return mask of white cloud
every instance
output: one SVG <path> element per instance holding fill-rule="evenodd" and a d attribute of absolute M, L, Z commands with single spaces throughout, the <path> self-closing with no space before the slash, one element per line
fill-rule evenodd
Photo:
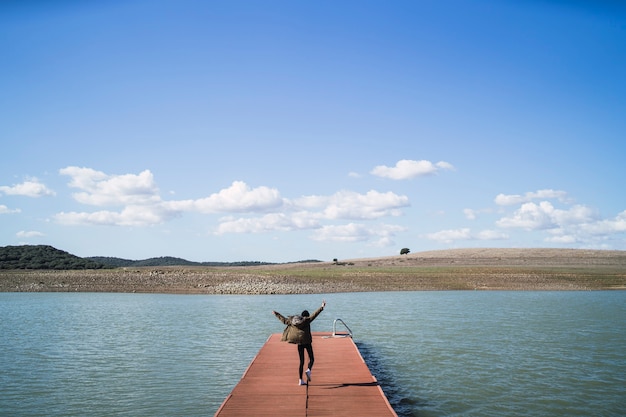
<path fill-rule="evenodd" d="M 70 176 L 71 180 L 69 186 L 84 191 L 73 194 L 76 201 L 85 204 L 99 206 L 107 206 L 152 204 L 160 201 L 159 192 L 152 174 L 149 170 L 145 170 L 139 174 L 110 175 L 88 168 L 82 168 L 71 166 L 59 170 L 60 174 Z"/>
<path fill-rule="evenodd" d="M 407 229 L 401 226 L 395 225 L 383 224 L 385 225 L 378 225 L 371 228 L 372 244 L 379 247 L 389 247 L 395 245 L 395 241 L 393 239 L 397 233 L 401 232 L 405 232 Z"/>
<path fill-rule="evenodd" d="M 255 188 L 250 188 L 245 182 L 239 181 L 234 181 L 229 188 L 223 189 L 216 193 L 212 194 L 208 197 L 194 200 L 168 201 L 167 206 L 174 210 L 185 211 L 194 211 L 202 213 L 249 212 L 256 212 L 279 208 L 285 203 L 276 189 L 263 186 Z"/>
<path fill-rule="evenodd" d="M 534 203 L 525 203 L 509 217 L 503 217 L 495 223 L 500 227 L 505 228 L 522 228 L 528 230 L 542 230 L 561 227 L 571 224 L 577 224 L 595 221 L 592 210 L 584 206 L 578 205 L 573 207 L 568 210 L 556 209 L 550 202 L 544 201 L 538 204 Z"/>
<path fill-rule="evenodd" d="M 6 206 L 4 205 L 0 205 L 0 214 L 10 214 L 19 213 L 22 211 L 19 209 L 10 209 Z"/>
<path fill-rule="evenodd" d="M 598 246 L 599 243 L 609 240 L 616 235 L 626 233 L 626 212 L 625 210 L 612 219 L 601 219 L 576 222 L 577 216 L 572 216 L 569 221 L 558 224 L 558 226 L 548 231 L 549 236 L 544 240 L 554 243 L 566 243 L 570 244 L 577 243 L 583 244 L 586 246 Z"/>
<path fill-rule="evenodd" d="M 504 240 L 509 239 L 509 235 L 500 231 L 494 230 L 484 230 L 477 233 L 474 238 L 477 240 Z"/>
<path fill-rule="evenodd" d="M 588 247 L 605 247 L 604 242 L 614 238 L 618 235 L 626 232 L 626 211 L 621 212 L 614 219 L 602 219 L 592 208 L 582 205 L 575 205 L 564 208 L 558 208 L 548 201 L 542 201 L 538 203 L 532 202 L 525 202 L 511 214 L 501 218 L 495 223 L 500 228 L 516 228 L 528 231 L 542 231 L 546 233 L 545 241 L 558 244 L 576 244 Z M 543 197 L 550 198 L 556 198 L 567 204 L 568 200 L 564 191 L 541 190 L 534 193 L 527 193 L 524 197 L 516 196 L 505 196 L 501 195 L 496 198 L 496 202 L 505 203 Z"/>
<path fill-rule="evenodd" d="M 561 244 L 573 244 L 578 242 L 578 238 L 572 235 L 564 235 L 556 234 L 556 235 L 548 237 L 544 240 L 547 242 Z"/>
<path fill-rule="evenodd" d="M 408 197 L 391 192 L 369 191 L 365 193 L 343 190 L 330 195 L 312 195 L 289 199 L 283 198 L 277 189 L 265 186 L 251 187 L 243 181 L 235 181 L 229 186 L 205 197 L 185 200 L 163 200 L 152 173 L 148 169 L 136 174 L 110 175 L 93 169 L 69 166 L 60 170 L 59 174 L 71 177 L 68 186 L 78 190 L 73 196 L 78 203 L 103 208 L 93 212 L 67 211 L 56 214 L 53 218 L 59 223 L 69 225 L 94 225 L 144 227 L 165 223 L 188 212 L 226 215 L 217 221 L 214 234 L 284 232 L 302 230 L 312 230 L 311 238 L 316 241 L 361 242 L 382 246 L 392 245 L 395 235 L 404 228 L 393 225 L 375 225 L 357 222 L 404 215 L 405 208 L 410 206 Z M 568 206 L 558 209 L 549 199 L 568 205 L 567 192 L 544 189 L 519 195 L 499 194 L 495 199 L 499 211 L 510 210 L 495 223 L 500 229 L 520 229 L 546 232 L 546 241 L 561 244 L 601 244 L 617 234 L 626 232 L 626 210 L 613 219 L 599 219 L 592 209 L 582 205 Z M 445 162 L 414 161 L 402 160 L 394 168 L 378 167 L 371 173 L 396 179 L 412 178 L 455 167 Z M 468 228 L 442 230 L 424 236 L 429 239 L 447 243 L 456 241 L 509 239 L 509 235 L 502 231 L 488 229 L 476 232 Z M 0 187 L 1 192 L 33 196 L 52 195 L 51 191 L 35 179 L 12 187 Z M 493 208 L 475 210 L 467 208 L 462 211 L 467 219 L 476 220 L 479 214 L 495 212 Z M 20 212 L 0 204 L 0 214 Z M 21 231 L 19 237 L 36 237 L 38 232 Z M 512 210 L 507 207 L 518 204 L 519 208 Z M 168 193 L 171 199 L 175 193 Z"/>
<path fill-rule="evenodd" d="M 70 187 L 82 189 L 96 189 L 98 182 L 107 180 L 110 176 L 105 173 L 88 168 L 82 168 L 74 166 L 69 166 L 58 171 L 62 175 L 66 175 L 72 177 L 72 179 L 69 185 Z"/>
<path fill-rule="evenodd" d="M 552 213 L 554 209 L 553 205 L 548 202 L 542 202 L 538 204 L 532 203 L 524 203 L 512 216 L 502 218 L 495 223 L 500 227 L 507 228 L 522 228 L 528 230 L 547 229 L 555 226 L 552 219 Z"/>
<path fill-rule="evenodd" d="M 548 189 L 544 189 L 533 192 L 528 192 L 523 195 L 512 195 L 500 194 L 495 198 L 495 202 L 497 205 L 504 206 L 517 205 L 539 199 L 556 199 L 562 202 L 567 202 L 567 194 L 565 191 L 561 191 Z"/>
<path fill-rule="evenodd" d="M 463 210 L 465 217 L 469 220 L 475 220 L 477 216 L 477 211 L 472 209 L 465 209 Z"/>
<path fill-rule="evenodd" d="M 580 226 L 582 230 L 587 233 L 596 235 L 626 232 L 626 210 L 620 213 L 613 219 L 608 219 L 602 220 L 592 223 L 585 223 Z"/>
<path fill-rule="evenodd" d="M 396 163 L 395 167 L 389 167 L 382 165 L 376 166 L 370 173 L 376 176 L 398 180 L 402 180 L 411 179 L 420 176 L 431 175 L 436 173 L 441 170 L 453 170 L 454 168 L 450 163 L 442 161 L 435 163 L 425 160 L 416 161 L 412 160 L 401 160 Z"/>
<path fill-rule="evenodd" d="M 322 217 L 326 219 L 374 219 L 387 216 L 400 216 L 402 213 L 400 209 L 409 206 L 409 202 L 408 197 L 389 192 L 383 193 L 377 191 L 371 190 L 364 194 L 344 190 L 336 193 L 331 196 L 306 196 L 293 201 L 296 206 L 309 209 L 316 208 L 320 208 Z"/>
<path fill-rule="evenodd" d="M 435 164 L 438 170 L 455 170 L 455 167 L 451 164 L 447 162 L 443 161 L 440 161 Z"/>
<path fill-rule="evenodd" d="M 457 229 L 444 230 L 434 233 L 426 234 L 426 238 L 443 243 L 450 243 L 461 240 L 467 241 L 468 240 L 501 240 L 508 239 L 508 235 L 499 231 L 489 230 L 484 230 L 477 233 L 472 233 L 470 228 L 461 228 Z"/>
<path fill-rule="evenodd" d="M 77 188 L 82 191 L 72 195 L 75 200 L 82 204 L 98 206 L 123 206 L 120 211 L 104 210 L 93 212 L 65 212 L 57 213 L 54 217 L 57 222 L 68 225 L 104 225 L 127 226 L 148 226 L 162 223 L 178 216 L 179 212 L 168 207 L 162 200 L 152 174 L 149 170 L 145 170 L 138 174 L 110 175 L 88 168 L 70 166 L 59 170 L 60 174 L 72 177 L 68 185 L 73 188 Z"/>
<path fill-rule="evenodd" d="M 215 234 L 234 233 L 258 233 L 274 231 L 287 231 L 309 229 L 315 228 L 319 226 L 318 222 L 310 216 L 306 216 L 299 213 L 290 216 L 283 213 L 273 213 L 255 218 L 238 218 L 240 219 L 228 218 L 220 219 L 220 223 Z"/>
<path fill-rule="evenodd" d="M 300 212 L 290 216 L 280 213 L 275 213 L 256 218 L 222 218 L 215 234 L 236 233 L 262 233 L 274 231 L 314 230 L 311 239 L 316 241 L 349 242 L 365 242 L 369 241 L 376 246 L 389 246 L 394 244 L 393 238 L 397 233 L 405 230 L 405 228 L 397 225 L 370 225 L 351 223 L 343 225 L 321 225 L 311 213 Z"/>
<path fill-rule="evenodd" d="M 382 193 L 372 190 L 364 194 L 348 191 L 341 191 L 329 196 L 304 196 L 291 202 L 285 201 L 280 213 L 270 213 L 261 217 L 251 218 L 227 218 L 221 219 L 216 233 L 257 233 L 273 231 L 315 230 L 312 239 L 320 241 L 327 240 L 349 242 L 373 240 L 378 244 L 388 245 L 391 240 L 391 236 L 399 230 L 397 226 L 388 225 L 371 230 L 364 225 L 352 223 L 345 225 L 321 225 L 323 220 L 350 220 L 354 219 L 371 220 L 386 216 L 397 216 L 401 214 L 400 208 L 408 206 L 408 198 L 390 192 Z"/>
<path fill-rule="evenodd" d="M 326 225 L 315 231 L 312 237 L 313 240 L 322 241 L 349 242 L 366 241 L 371 236 L 369 231 L 364 224 L 361 224 L 350 223 L 345 225 Z"/>
<path fill-rule="evenodd" d="M 70 166 L 60 170 L 60 174 L 71 177 L 68 185 L 79 190 L 73 197 L 79 203 L 100 206 L 123 206 L 118 210 L 105 209 L 92 212 L 69 211 L 56 214 L 54 218 L 57 222 L 67 225 L 91 225 L 143 227 L 163 223 L 186 212 L 209 214 L 223 213 L 228 215 L 219 219 L 214 234 L 237 233 L 259 233 L 275 231 L 315 230 L 314 239 L 322 240 L 330 238 L 326 235 L 332 231 L 340 233 L 333 240 L 368 240 L 380 245 L 389 245 L 398 226 L 385 226 L 370 230 L 363 226 L 345 225 L 323 227 L 321 222 L 325 220 L 360 219 L 370 220 L 388 216 L 398 216 L 402 214 L 401 209 L 409 205 L 408 197 L 388 192 L 370 191 L 364 194 L 348 191 L 341 191 L 329 196 L 305 196 L 292 201 L 282 198 L 278 190 L 264 186 L 253 188 L 242 181 L 235 181 L 228 187 L 203 198 L 183 200 L 162 200 L 151 172 L 147 169 L 139 174 L 111 175 L 91 169 Z M 251 216 L 237 218 L 234 213 L 245 213 Z M 252 216 L 256 213 L 262 216 Z"/>
<path fill-rule="evenodd" d="M 22 183 L 11 186 L 0 186 L 0 192 L 1 192 L 7 195 L 17 195 L 38 198 L 36 197 L 49 196 L 54 196 L 56 193 L 48 188 L 43 184 L 36 179 L 32 179 L 26 181 Z"/>
<path fill-rule="evenodd" d="M 86 212 L 62 212 L 55 215 L 54 217 L 57 222 L 67 225 L 97 225 L 120 226 L 149 226 L 163 223 L 179 215 L 179 213 L 163 208 L 162 205 L 144 206 L 131 205 L 126 207 L 120 212 L 106 210 L 88 213 Z"/>
<path fill-rule="evenodd" d="M 428 239 L 437 241 L 445 243 L 450 243 L 457 240 L 471 240 L 471 232 L 469 228 L 462 228 L 460 229 L 456 229 L 444 230 L 433 233 L 425 234 Z"/>
<path fill-rule="evenodd" d="M 375 246 L 389 246 L 393 245 L 393 238 L 396 233 L 406 230 L 403 227 L 395 225 L 378 225 L 374 227 L 362 224 L 349 223 L 345 225 L 327 225 L 315 230 L 312 239 L 318 241 L 349 242 L 369 241 L 373 239 Z"/>
<path fill-rule="evenodd" d="M 483 209 L 477 209 L 479 210 L 467 208 L 463 209 L 463 213 L 467 220 L 476 220 L 480 214 L 488 214 L 493 212 L 493 210 L 489 208 Z"/>
<path fill-rule="evenodd" d="M 42 232 L 34 231 L 20 231 L 16 233 L 16 236 L 20 238 L 26 238 L 41 237 L 45 236 Z"/>
<path fill-rule="evenodd" d="M 150 171 L 145 170 L 139 174 L 111 175 L 91 169 L 70 166 L 60 170 L 60 174 L 70 176 L 69 186 L 83 190 L 72 195 L 79 203 L 98 206 L 122 206 L 121 211 L 104 210 L 93 212 L 64 212 L 56 214 L 55 219 L 62 224 L 87 225 L 147 226 L 162 223 L 178 216 L 184 211 L 205 213 L 232 212 L 260 212 L 279 207 L 284 203 L 277 190 L 266 187 L 251 188 L 243 182 L 236 181 L 229 187 L 207 197 L 194 200 L 181 200 L 163 201 L 159 194 L 159 190 Z"/>

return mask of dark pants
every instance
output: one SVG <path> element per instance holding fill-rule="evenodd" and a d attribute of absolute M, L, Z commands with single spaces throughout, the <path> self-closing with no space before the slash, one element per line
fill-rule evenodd
<path fill-rule="evenodd" d="M 303 372 L 304 366 L 304 352 L 306 348 L 306 350 L 309 358 L 308 369 L 311 370 L 313 366 L 314 360 L 314 356 L 313 351 L 312 344 L 298 344 L 298 350 L 300 362 L 299 365 L 299 378 L 302 379 Z"/>

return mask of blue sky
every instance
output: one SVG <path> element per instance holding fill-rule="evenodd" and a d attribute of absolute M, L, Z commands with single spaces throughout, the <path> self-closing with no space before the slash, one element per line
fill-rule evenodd
<path fill-rule="evenodd" d="M 172 255 L 195 261 L 252 260 L 282 262 L 310 259 L 328 260 L 397 255 L 403 246 L 418 251 L 466 247 L 558 247 L 626 250 L 626 75 L 626 7 L 607 1 L 493 0 L 389 1 L 241 1 L 143 0 L 86 2 L 68 1 L 3 2 L 0 6 L 0 117 L 0 245 L 48 244 L 80 256 L 112 256 L 133 259 Z"/>

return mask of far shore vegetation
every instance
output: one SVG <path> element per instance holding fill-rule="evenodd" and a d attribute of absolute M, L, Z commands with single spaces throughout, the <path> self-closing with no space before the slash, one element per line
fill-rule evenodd
<path fill-rule="evenodd" d="M 577 249 L 459 249 L 412 253 L 406 252 L 402 255 L 367 259 L 337 260 L 325 262 L 315 260 L 278 264 L 258 262 L 224 263 L 182 263 L 171 257 L 154 258 L 144 261 L 130 261 L 114 266 L 110 261 L 120 262 L 119 258 L 80 258 L 49 246 L 9 246 L 0 248 L 0 292 L 128 292 L 206 294 L 300 294 L 373 291 L 462 290 L 593 290 L 626 289 L 626 251 L 581 250 Z"/>
<path fill-rule="evenodd" d="M 273 263 L 256 261 L 222 262 L 194 262 L 180 258 L 167 256 L 157 257 L 141 260 L 132 260 L 114 257 L 95 256 L 82 258 L 47 245 L 0 246 L 0 269 L 52 270 L 73 270 L 96 269 L 126 267 L 189 266 L 248 266 L 269 265 Z M 299 261 L 300 262 L 319 262 L 314 260 Z"/>

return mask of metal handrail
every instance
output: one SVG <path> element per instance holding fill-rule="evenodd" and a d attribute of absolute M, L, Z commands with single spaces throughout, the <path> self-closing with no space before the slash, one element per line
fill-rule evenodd
<path fill-rule="evenodd" d="M 347 326 L 343 320 L 339 318 L 338 318 L 334 320 L 333 325 L 333 331 L 332 336 L 335 337 L 344 337 L 348 336 L 352 338 L 353 336 L 351 329 Z M 349 334 L 341 334 L 337 335 L 336 330 L 336 326 L 337 322 L 339 322 L 347 329 L 348 333 Z"/>

